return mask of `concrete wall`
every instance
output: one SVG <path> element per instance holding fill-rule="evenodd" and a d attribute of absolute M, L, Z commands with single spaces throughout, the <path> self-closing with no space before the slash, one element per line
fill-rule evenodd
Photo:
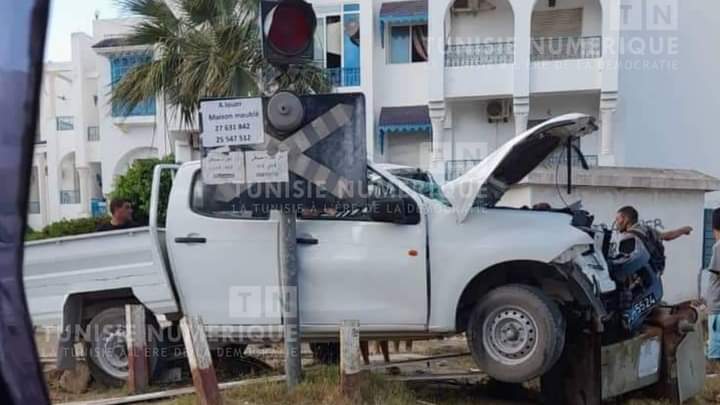
<path fill-rule="evenodd" d="M 720 82 L 718 78 L 720 62 L 720 46 L 707 46 L 715 39 L 720 38 L 720 25 L 717 18 L 720 14 L 720 1 L 677 1 L 671 3 L 678 8 L 672 22 L 678 24 L 659 31 L 627 29 L 622 32 L 622 40 L 629 44 L 629 49 L 620 56 L 620 99 L 615 124 L 615 146 L 618 164 L 632 166 L 690 168 L 720 177 L 720 138 L 717 124 L 714 120 L 720 110 Z M 720 206 L 720 194 L 708 195 L 708 207 Z M 650 49 L 651 44 L 657 51 Z M 641 20 L 639 27 L 644 27 Z"/>
<path fill-rule="evenodd" d="M 574 94 L 554 95 L 539 95 L 531 97 L 529 120 L 545 120 L 555 116 L 570 113 L 581 113 L 588 114 L 595 117 L 599 117 L 600 98 L 598 93 L 578 93 Z M 594 133 L 586 136 L 581 139 L 581 146 L 583 153 L 590 155 L 599 155 L 599 130 Z"/>
<path fill-rule="evenodd" d="M 509 42 L 513 41 L 514 33 L 514 17 L 512 8 L 510 4 L 507 0 L 498 0 L 492 2 L 497 6 L 495 10 L 481 12 L 476 14 L 470 13 L 451 14 L 451 22 L 449 31 L 449 43 L 456 44 L 461 44 L 491 42 Z"/>
<path fill-rule="evenodd" d="M 473 101 L 454 101 L 448 106 L 451 111 L 450 134 L 446 135 L 444 153 L 452 155 L 452 142 L 455 142 L 454 160 L 466 160 L 481 159 L 512 138 L 515 134 L 515 126 L 511 116 L 509 122 L 488 123 L 486 110 L 487 100 L 475 100 Z"/>

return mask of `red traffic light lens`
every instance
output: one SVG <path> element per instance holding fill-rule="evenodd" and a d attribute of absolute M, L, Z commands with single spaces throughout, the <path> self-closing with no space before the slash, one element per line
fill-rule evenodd
<path fill-rule="evenodd" d="M 285 3 L 277 6 L 272 12 L 272 18 L 269 29 L 267 33 L 267 38 L 273 49 L 282 54 L 288 56 L 294 56 L 303 52 L 312 44 L 315 25 L 314 16 L 311 9 L 295 3 Z"/>

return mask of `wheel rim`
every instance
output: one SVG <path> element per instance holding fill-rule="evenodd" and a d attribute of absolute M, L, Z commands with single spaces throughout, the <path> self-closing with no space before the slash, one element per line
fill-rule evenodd
<path fill-rule="evenodd" d="M 528 312 L 516 307 L 501 307 L 490 312 L 483 323 L 483 345 L 489 355 L 495 360 L 506 365 L 516 365 L 525 361 L 535 352 L 537 345 L 537 324 L 535 320 Z"/>
<path fill-rule="evenodd" d="M 113 377 L 120 379 L 126 379 L 128 375 L 128 361 L 125 330 L 124 325 L 105 325 L 96 338 L 94 346 L 91 352 L 96 364 L 105 372 Z"/>

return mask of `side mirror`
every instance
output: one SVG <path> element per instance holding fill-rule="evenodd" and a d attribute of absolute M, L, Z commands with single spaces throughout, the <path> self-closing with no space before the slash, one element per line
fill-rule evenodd
<path fill-rule="evenodd" d="M 418 205 L 410 198 L 405 199 L 401 198 L 382 198 L 371 201 L 370 210 L 370 217 L 373 221 L 409 225 L 419 224 L 420 220 L 420 215 Z"/>

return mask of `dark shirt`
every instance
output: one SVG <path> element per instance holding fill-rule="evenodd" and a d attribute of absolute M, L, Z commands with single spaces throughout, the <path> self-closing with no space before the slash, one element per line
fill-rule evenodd
<path fill-rule="evenodd" d="M 96 231 L 100 232 L 109 231 L 128 229 L 130 228 L 137 227 L 137 224 L 132 221 L 129 221 L 125 223 L 120 225 L 114 225 L 111 223 L 104 223 L 97 226 Z"/>

